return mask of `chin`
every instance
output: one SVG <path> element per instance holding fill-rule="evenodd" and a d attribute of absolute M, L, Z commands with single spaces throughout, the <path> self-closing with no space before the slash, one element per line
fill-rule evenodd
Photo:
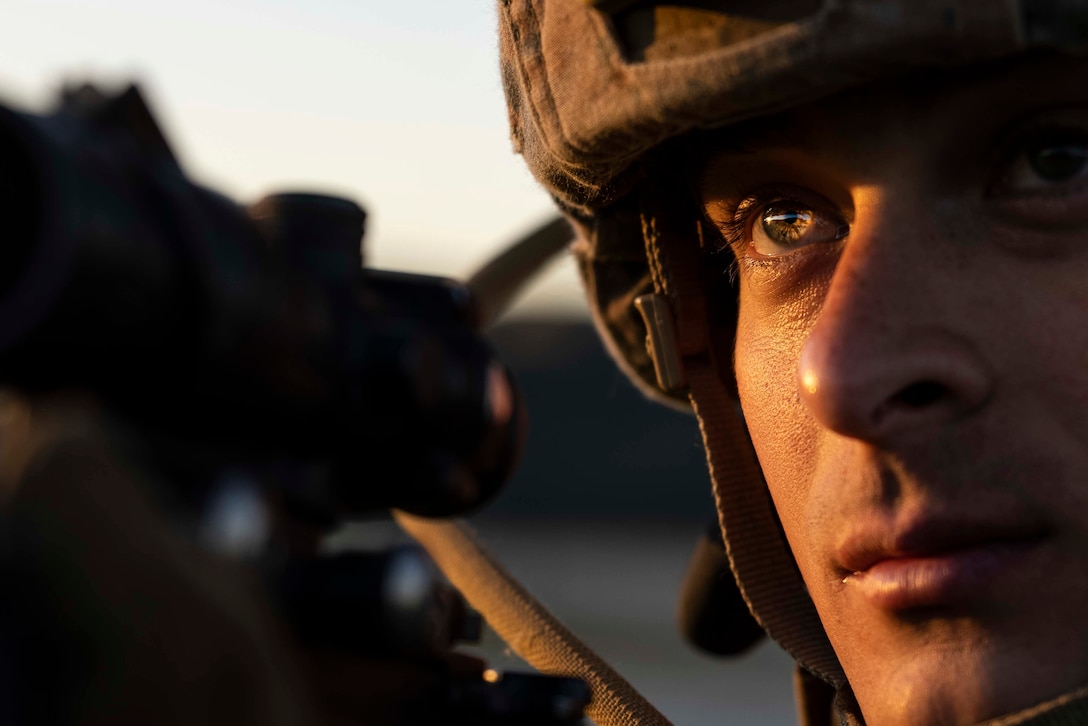
<path fill-rule="evenodd" d="M 895 726 L 912 725 L 946 726 L 971 725 L 1026 709 L 1088 684 L 1088 644 L 1084 636 L 1088 623 L 1073 628 L 1069 614 L 1046 609 L 1046 600 L 1036 600 L 1036 608 L 993 607 L 925 608 L 896 612 L 873 610 L 839 617 L 851 623 L 842 638 L 828 630 L 867 723 Z"/>

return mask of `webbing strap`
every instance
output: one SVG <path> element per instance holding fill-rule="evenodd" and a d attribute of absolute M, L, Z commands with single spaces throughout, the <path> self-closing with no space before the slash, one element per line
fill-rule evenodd
<path fill-rule="evenodd" d="M 683 358 L 690 400 L 700 425 L 727 554 L 741 592 L 756 619 L 772 637 L 803 666 L 836 687 L 847 681 L 783 536 L 755 452 L 733 398 L 719 376 L 719 366 L 731 364 L 715 361 L 708 305 L 701 265 L 701 231 L 665 226 L 671 217 L 656 214 L 655 204 L 670 203 L 669 190 L 658 189 L 644 195 L 642 230 L 656 291 L 667 295 L 675 308 L 678 350 Z"/>
<path fill-rule="evenodd" d="M 728 556 L 741 591 L 753 614 L 770 636 L 806 668 L 830 683 L 839 687 L 846 680 L 778 525 L 772 502 L 766 490 L 759 465 L 742 422 L 734 410 L 734 404 L 712 368 L 696 365 L 685 367 L 692 404 L 698 418 L 706 450 L 716 503 Z"/>
<path fill-rule="evenodd" d="M 452 583 L 484 618 L 492 628 L 518 655 L 543 673 L 579 677 L 587 682 L 594 695 L 586 713 L 599 726 L 671 726 L 670 722 L 647 701 L 621 676 L 579 639 L 520 584 L 486 550 L 468 525 L 460 521 L 429 520 L 395 511 L 395 517 L 400 526 L 423 546 Z"/>

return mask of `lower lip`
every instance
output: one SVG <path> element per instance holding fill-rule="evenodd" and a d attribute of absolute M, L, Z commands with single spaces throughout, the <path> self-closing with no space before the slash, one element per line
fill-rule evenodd
<path fill-rule="evenodd" d="M 878 562 L 864 571 L 850 575 L 843 581 L 872 604 L 882 609 L 895 611 L 955 604 L 982 597 L 995 585 L 1011 577 L 1023 560 L 1038 548 L 1038 540 L 1018 542 L 989 543 L 931 556 L 891 558 Z"/>

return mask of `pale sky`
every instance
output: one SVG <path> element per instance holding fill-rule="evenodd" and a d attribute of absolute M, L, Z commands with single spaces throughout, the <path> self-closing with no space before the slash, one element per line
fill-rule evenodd
<path fill-rule="evenodd" d="M 550 216 L 551 204 L 510 149 L 497 62 L 494 0 L 186 0 L 98 0 L 94 2 L 0 0 L 0 42 L 5 59 L 0 65 L 0 103 L 44 110 L 63 80 L 94 81 L 107 86 L 138 80 L 186 169 L 196 179 L 241 201 L 252 201 L 270 191 L 289 189 L 336 193 L 358 200 L 367 208 L 369 261 L 375 266 L 465 277 L 507 242 Z M 528 307 L 580 315 L 583 306 L 571 262 L 567 259 L 551 268 L 532 292 Z"/>

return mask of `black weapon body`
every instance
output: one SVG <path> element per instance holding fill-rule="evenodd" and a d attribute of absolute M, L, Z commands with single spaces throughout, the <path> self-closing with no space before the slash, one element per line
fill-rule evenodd
<path fill-rule="evenodd" d="M 0 248 L 0 385 L 32 399 L 72 390 L 94 396 L 123 433 L 123 454 L 166 483 L 177 517 L 197 537 L 211 517 L 242 523 L 226 536 L 207 539 L 223 554 L 246 559 L 267 580 L 270 595 L 303 643 L 376 657 L 436 661 L 479 623 L 416 549 L 320 556 L 313 545 L 321 535 L 347 520 L 374 517 L 394 507 L 425 516 L 451 516 L 479 507 L 502 486 L 516 463 L 524 431 L 524 412 L 513 380 L 478 332 L 479 316 L 468 288 L 452 280 L 362 269 L 365 212 L 350 200 L 305 193 L 278 194 L 245 207 L 188 180 L 136 87 L 111 96 L 87 86 L 66 91 L 55 114 L 40 117 L 0 107 L 0 208 L 7 232 Z M 589 692 L 576 679 L 454 677 L 438 700 L 447 724 L 579 723 Z"/>
<path fill-rule="evenodd" d="M 0 253 L 0 381 L 27 391 L 69 387 L 95 391 L 125 416 L 176 437 L 242 453 L 250 460 L 273 457 L 323 462 L 334 471 L 336 506 L 360 512 L 392 506 L 423 514 L 452 514 L 477 506 L 497 490 L 515 463 L 521 426 L 513 382 L 475 330 L 473 304 L 466 288 L 450 280 L 361 270 L 364 211 L 348 200 L 309 194 L 277 194 L 246 209 L 186 179 L 135 87 L 110 99 L 87 88 L 68 93 L 58 113 L 44 118 L 0 110 L 0 204 L 12 230 Z M 395 474 L 359 485 L 359 471 Z"/>

